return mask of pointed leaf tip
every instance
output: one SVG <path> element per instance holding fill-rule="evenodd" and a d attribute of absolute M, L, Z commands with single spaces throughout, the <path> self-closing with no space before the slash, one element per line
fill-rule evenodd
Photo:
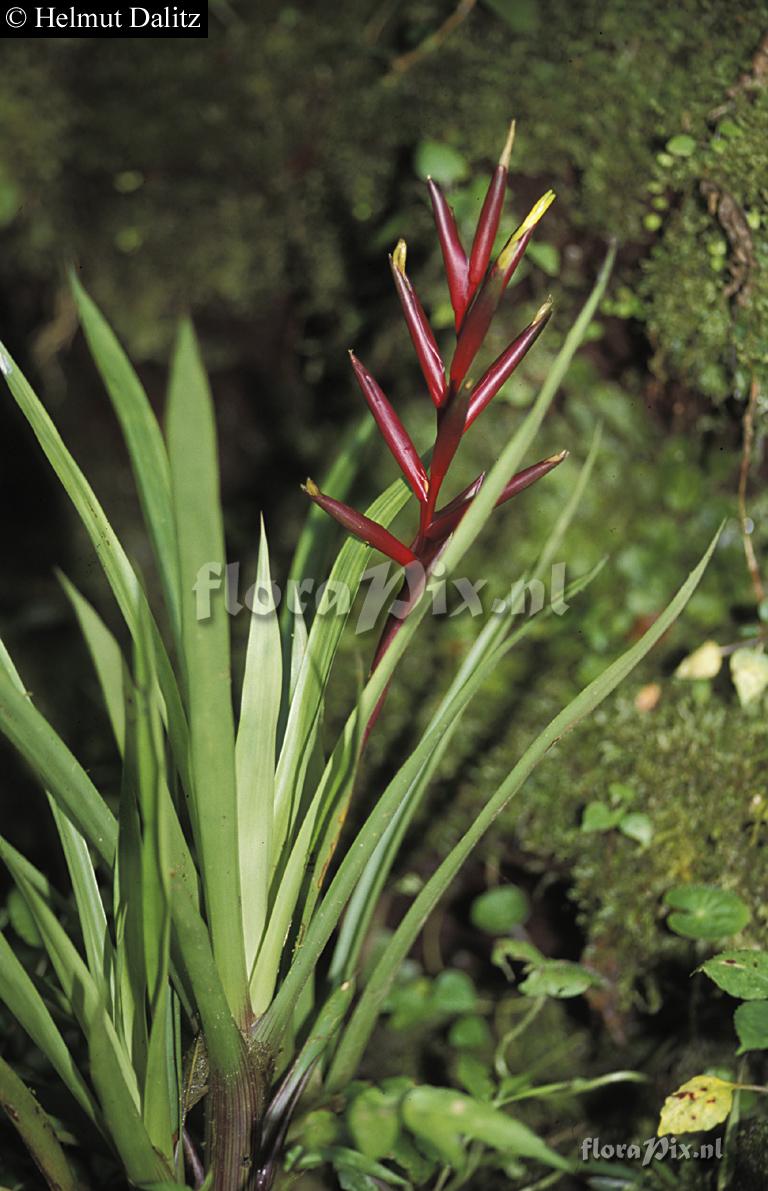
<path fill-rule="evenodd" d="M 549 295 L 536 312 L 533 320 L 533 324 L 537 324 L 550 316 L 553 308 L 553 299 L 551 295 Z"/>
<path fill-rule="evenodd" d="M 516 131 L 516 120 L 512 119 L 510 124 L 506 141 L 499 160 L 499 164 L 503 169 L 508 170 L 515 139 Z"/>
<path fill-rule="evenodd" d="M 521 239 L 529 233 L 533 231 L 556 198 L 555 191 L 550 189 L 538 199 L 517 229 L 513 232 L 499 256 L 497 262 L 497 267 L 504 271 L 513 258 L 516 246 Z"/>
<path fill-rule="evenodd" d="M 446 389 L 444 365 L 431 327 L 419 300 L 404 269 L 405 257 L 405 242 L 401 240 L 390 258 L 391 271 L 411 339 L 415 350 L 433 403 L 439 408 L 444 400 Z"/>

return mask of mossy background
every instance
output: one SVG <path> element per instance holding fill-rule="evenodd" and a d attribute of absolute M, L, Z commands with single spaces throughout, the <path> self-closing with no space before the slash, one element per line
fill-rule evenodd
<path fill-rule="evenodd" d="M 216 397 L 230 556 L 252 567 L 260 512 L 265 513 L 276 573 L 285 572 L 305 507 L 299 481 L 322 473 L 361 406 L 344 350 L 353 344 L 400 407 L 420 444 L 430 412 L 391 289 L 385 254 L 401 234 L 409 240 L 410 270 L 439 333 L 448 341 L 446 299 L 422 178 L 428 170 L 445 183 L 465 231 L 471 227 L 511 115 L 518 121 L 506 227 L 550 184 L 559 194 L 493 330 L 497 350 L 551 289 L 556 317 L 521 372 L 468 440 L 454 475 L 457 488 L 488 464 L 518 422 L 596 274 L 610 236 L 619 242 L 610 291 L 546 425 L 536 458 L 567 446 L 570 461 L 504 511 L 467 564 L 496 593 L 521 574 L 567 498 L 599 420 L 604 434 L 593 478 L 562 552 L 571 577 L 609 556 L 599 577 L 563 618 L 551 617 L 500 669 L 467 719 L 400 865 L 399 878 L 423 876 L 488 796 L 532 732 L 657 614 L 724 517 L 726 525 L 716 559 L 686 615 L 624 692 L 557 749 L 497 828 L 450 903 L 444 960 L 489 981 L 487 957 L 462 944 L 467 898 L 492 880 L 520 880 L 539 896 L 538 930 L 551 953 L 589 960 L 608 976 L 610 996 L 581 1020 L 582 1066 L 645 1064 L 658 1083 L 632 1119 L 641 1130 L 676 1073 L 686 1078 L 706 1021 L 715 1060 L 733 1061 L 730 1018 L 714 998 L 699 1018 L 689 1013 L 691 949 L 666 931 L 659 901 L 670 884 L 689 878 L 735 888 L 754 909 L 748 942 L 764 942 L 765 824 L 757 810 L 764 769 L 764 715 L 744 713 L 725 675 L 702 694 L 686 692 L 670 676 L 678 659 L 710 636 L 726 644 L 759 631 L 760 616 L 743 559 L 736 505 L 742 418 L 750 385 L 768 382 L 768 79 L 760 50 L 765 18 L 751 0 L 601 0 L 488 0 L 476 3 L 448 37 L 439 32 L 455 8 L 451 0 L 339 0 L 335 5 L 235 2 L 211 6 L 209 39 L 3 39 L 0 53 L 0 333 L 35 382 L 129 549 L 142 565 L 149 562 L 119 433 L 76 326 L 65 270 L 73 266 L 118 330 L 160 409 L 176 317 L 191 310 L 202 340 Z M 52 571 L 61 566 L 115 623 L 87 546 L 15 409 L 0 403 L 7 566 L 0 587 L 2 626 L 37 699 L 100 781 L 116 774 L 81 645 Z M 426 718 L 477 627 L 471 616 L 429 622 L 405 665 L 369 755 L 371 796 Z M 582 808 L 614 782 L 631 786 L 655 826 L 652 845 L 581 831 Z M 15 843 L 61 872 L 52 833 L 42 829 L 30 780 L 9 757 L 6 795 Z M 701 191 L 705 181 L 732 199 L 748 232 L 746 299 L 729 298 L 735 244 Z M 767 546 L 762 396 L 757 405 L 749 506 L 759 558 Z M 360 504 L 392 478 L 392 463 L 376 446 L 366 454 L 354 496 Z M 341 662 L 351 676 L 369 656 L 372 640 L 349 635 Z M 648 681 L 662 686 L 658 708 L 640 715 L 634 695 Z M 342 715 L 351 686 L 342 669 L 328 718 Z M 13 1156 L 2 1176 L 9 1185 L 29 1186 L 23 1161 Z M 672 1043 L 682 1019 L 694 1024 L 676 1049 Z"/>

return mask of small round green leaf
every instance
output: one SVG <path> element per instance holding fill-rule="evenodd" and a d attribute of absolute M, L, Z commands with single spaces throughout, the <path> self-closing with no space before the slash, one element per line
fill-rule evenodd
<path fill-rule="evenodd" d="M 554 960 L 546 962 L 539 967 L 533 969 L 519 985 L 519 991 L 528 997 L 537 997 L 546 996 L 564 999 L 580 995 L 597 983 L 596 977 L 581 965 L 567 961 Z"/>
<path fill-rule="evenodd" d="M 608 789 L 612 799 L 617 802 L 629 803 L 637 797 L 637 792 L 634 787 L 622 782 L 610 782 Z"/>
<path fill-rule="evenodd" d="M 734 1023 L 740 1044 L 737 1054 L 741 1054 L 753 1050 L 768 1050 L 768 1000 L 756 1000 L 740 1005 L 736 1010 L 734 1016 Z"/>
<path fill-rule="evenodd" d="M 674 911 L 667 920 L 671 930 L 684 937 L 693 939 L 714 940 L 738 933 L 750 920 L 750 910 L 740 897 L 732 891 L 704 885 L 682 885 L 669 890 L 664 899 L 666 905 Z"/>
<path fill-rule="evenodd" d="M 689 157 L 696 151 L 696 142 L 694 138 L 687 134 L 679 134 L 672 137 L 667 143 L 666 148 L 667 152 L 677 157 Z"/>
<path fill-rule="evenodd" d="M 619 823 L 619 830 L 627 837 L 643 845 L 648 845 L 653 837 L 653 825 L 648 815 L 640 812 L 633 812 L 624 816 Z"/>
<path fill-rule="evenodd" d="M 435 1012 L 443 1014 L 457 1014 L 470 1012 L 475 1009 L 477 998 L 475 987 L 470 977 L 465 972 L 450 969 L 440 973 L 435 979 L 430 996 L 430 1000 Z"/>
<path fill-rule="evenodd" d="M 617 826 L 624 814 L 623 808 L 611 808 L 607 804 L 597 801 L 588 804 L 584 811 L 581 824 L 581 830 L 585 832 L 605 832 L 613 829 Z"/>
<path fill-rule="evenodd" d="M 302 1130 L 301 1135 L 302 1145 L 309 1150 L 322 1148 L 331 1145 L 340 1140 L 343 1131 L 341 1122 L 337 1114 L 327 1109 L 319 1109 L 309 1113 L 302 1121 Z"/>
<path fill-rule="evenodd" d="M 495 1087 L 489 1065 L 474 1054 L 464 1052 L 459 1055 L 455 1067 L 455 1076 L 460 1085 L 472 1096 L 477 1100 L 484 1101 L 489 1101 L 494 1097 Z"/>
<path fill-rule="evenodd" d="M 398 1111 L 399 1097 L 394 1097 L 375 1087 L 368 1087 L 353 1099 L 347 1111 L 346 1120 L 356 1146 L 366 1157 L 376 1160 L 390 1155 L 395 1146 L 399 1132 L 399 1122 Z"/>
<path fill-rule="evenodd" d="M 523 890 L 513 885 L 506 885 L 487 890 L 473 901 L 470 913 L 471 921 L 475 926 L 489 934 L 499 936 L 507 934 L 515 927 L 525 922 L 530 914 L 529 900 Z"/>
<path fill-rule="evenodd" d="M 760 1000 L 768 998 L 768 954 L 759 950 L 740 949 L 721 953 L 706 961 L 698 970 L 703 972 L 724 991 L 730 995 L 745 1000 Z"/>
<path fill-rule="evenodd" d="M 493 1037 L 491 1031 L 485 1019 L 475 1014 L 470 1014 L 457 1019 L 451 1026 L 449 1031 L 448 1040 L 451 1047 L 461 1050 L 483 1050 L 493 1045 Z"/>

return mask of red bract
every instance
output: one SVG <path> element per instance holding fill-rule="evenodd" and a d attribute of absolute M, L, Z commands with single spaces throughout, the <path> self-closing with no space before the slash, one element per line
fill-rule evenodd
<path fill-rule="evenodd" d="M 442 509 L 437 512 L 431 522 L 426 535 L 430 542 L 441 542 L 454 531 L 469 508 L 474 497 L 480 489 L 485 478 L 485 473 L 481 473 L 467 488 Z M 566 450 L 532 465 L 518 473 L 507 483 L 496 503 L 496 508 L 503 504 L 558 466 L 569 455 Z"/>
<path fill-rule="evenodd" d="M 445 370 L 433 332 L 417 296 L 405 272 L 406 245 L 404 240 L 400 240 L 390 258 L 390 265 L 408 328 L 431 398 L 437 407 L 441 406 L 446 395 Z"/>
<path fill-rule="evenodd" d="M 549 298 L 537 312 L 532 322 L 499 356 L 472 388 L 466 422 L 467 429 L 486 407 L 512 374 L 522 359 L 543 330 L 551 316 L 552 302 Z"/>
<path fill-rule="evenodd" d="M 451 365 L 450 378 L 452 387 L 458 389 L 484 339 L 502 296 L 521 259 L 538 223 L 554 200 L 554 191 L 548 191 L 536 203 L 523 222 L 510 237 L 476 293 L 462 325 Z"/>
<path fill-rule="evenodd" d="M 459 236 L 453 212 L 439 186 L 429 177 L 427 183 L 443 258 L 450 299 L 454 311 L 456 331 L 459 330 L 469 300 L 468 261 Z"/>
<path fill-rule="evenodd" d="M 470 256 L 469 271 L 469 285 L 472 294 L 484 277 L 490 258 L 497 232 L 505 198 L 509 166 L 515 133 L 515 122 L 512 121 L 506 143 L 497 167 L 491 179 L 478 222 Z"/>
<path fill-rule="evenodd" d="M 422 502 L 426 501 L 428 490 L 428 480 L 425 468 L 411 439 L 381 388 L 371 374 L 357 358 L 351 350 L 350 359 L 360 387 L 385 441 L 396 459 L 418 500 Z"/>
<path fill-rule="evenodd" d="M 383 526 L 345 504 L 322 493 L 315 483 L 309 477 L 302 488 L 315 503 L 330 515 L 352 534 L 386 555 L 401 566 L 407 566 L 417 560 L 413 551 L 400 541 Z"/>
<path fill-rule="evenodd" d="M 449 380 L 432 328 L 405 271 L 406 244 L 400 239 L 389 261 L 407 326 L 430 397 L 436 408 L 437 428 L 428 472 L 404 426 L 376 380 L 352 352 L 350 358 L 361 389 L 383 437 L 420 504 L 419 531 L 409 547 L 381 525 L 319 491 L 310 480 L 305 487 L 311 499 L 357 537 L 405 567 L 417 562 L 421 588 L 448 540 L 470 507 L 484 480 L 484 473 L 441 510 L 436 509 L 440 490 L 465 432 L 500 390 L 546 326 L 551 314 L 551 299 L 542 305 L 528 326 L 505 349 L 474 384 L 464 380 L 481 347 L 502 296 L 536 228 L 556 196 L 547 190 L 507 241 L 493 264 L 489 265 L 503 207 L 514 135 L 514 121 L 498 164 L 492 175 L 468 255 L 462 245 L 453 211 L 439 186 L 430 178 L 427 182 L 443 259 L 456 330 L 456 344 L 451 363 Z M 508 482 L 496 505 L 503 504 L 556 467 L 567 455 L 564 451 L 522 470 Z M 383 655 L 402 621 L 391 617 L 377 648 L 374 667 Z"/>

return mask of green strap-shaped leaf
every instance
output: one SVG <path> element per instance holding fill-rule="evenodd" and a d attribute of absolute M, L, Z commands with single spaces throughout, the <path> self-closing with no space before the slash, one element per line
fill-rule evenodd
<path fill-rule="evenodd" d="M 316 581 L 329 570 L 326 562 L 339 530 L 331 518 L 313 502 L 308 502 L 307 515 L 295 549 L 289 573 L 288 584 L 300 584 L 302 580 L 311 579 Z M 376 429 L 373 419 L 366 414 L 348 433 L 342 441 L 333 464 L 321 478 L 320 485 L 322 491 L 331 493 L 336 499 L 345 500 L 354 480 L 361 468 L 361 461 Z M 290 619 L 288 601 L 283 601 L 281 618 L 284 627 L 290 631 Z M 305 614 L 307 621 L 311 620 L 313 604 L 310 599 Z"/>
<path fill-rule="evenodd" d="M 464 835 L 420 891 L 377 962 L 337 1051 L 328 1082 L 329 1087 L 340 1087 L 356 1068 L 395 975 L 427 918 L 467 858 L 494 820 L 504 809 L 551 746 L 603 701 L 635 667 L 665 633 L 684 608 L 700 581 L 719 539 L 719 530 L 702 559 L 664 611 L 640 640 L 622 655 L 568 704 L 537 737 L 469 826 Z"/>
<path fill-rule="evenodd" d="M 81 1108 L 94 1123 L 98 1122 L 99 1113 L 90 1091 L 82 1077 L 60 1032 L 34 984 L 4 936 L 0 933 L 0 998 L 18 1023 L 47 1060 Z"/>
<path fill-rule="evenodd" d="M 526 636 L 538 618 L 527 618 L 517 630 L 509 635 L 506 616 L 498 615 L 489 620 L 478 635 L 429 725 L 427 735 L 434 734 L 434 743 L 425 748 L 425 763 L 415 779 L 403 792 L 393 820 L 369 861 L 344 915 L 330 970 L 332 979 L 341 980 L 355 971 L 360 951 L 380 895 L 399 850 L 402 840 L 427 788 L 459 725 L 463 711 L 492 670 L 514 645 Z M 579 505 L 595 464 L 602 431 L 597 427 L 588 455 L 566 504 L 540 552 L 531 575 L 534 581 L 543 574 L 557 553 Z M 566 598 L 570 600 L 592 581 L 602 567 L 602 562 L 590 574 L 570 585 Z M 508 606 L 512 609 L 525 587 L 521 580 L 509 597 Z M 550 606 L 542 615 L 551 615 L 553 610 Z M 327 863 L 321 854 L 320 863 Z"/>
<path fill-rule="evenodd" d="M 357 719 L 350 726 L 343 739 L 344 747 L 335 749 L 321 780 L 301 821 L 296 838 L 279 877 L 262 945 L 258 955 L 251 984 L 252 1006 L 255 1014 L 264 1014 L 271 1003 L 283 955 L 283 951 L 305 875 L 317 818 L 325 803 L 332 805 L 341 800 L 354 779 L 360 744 L 360 735 Z"/>
<path fill-rule="evenodd" d="M 82 326 L 92 355 L 101 375 L 119 421 L 128 451 L 145 522 L 150 536 L 174 632 L 174 640 L 178 641 L 180 624 L 177 555 L 171 499 L 168 458 L 159 424 L 138 376 L 111 328 L 73 272 L 71 284 Z"/>
<path fill-rule="evenodd" d="M 113 1003 L 114 991 L 114 955 L 105 912 L 90 853 L 86 841 L 56 804 L 55 800 L 49 795 L 49 801 L 60 838 L 75 897 L 88 967 L 96 982 L 103 984 L 111 1008 Z"/>
<path fill-rule="evenodd" d="M 173 924 L 179 940 L 181 956 L 202 1024 L 210 1066 L 226 1079 L 236 1077 L 244 1060 L 243 1041 L 233 1018 L 214 957 L 207 927 L 175 870 L 171 875 L 171 901 Z"/>
<path fill-rule="evenodd" d="M 20 1136 L 51 1191 L 78 1191 L 78 1182 L 46 1114 L 32 1093 L 4 1059 L 0 1058 L 0 1104 Z"/>
<path fill-rule="evenodd" d="M 94 666 L 110 723 L 120 755 L 124 755 L 125 739 L 125 691 L 127 668 L 118 642 L 93 607 L 62 572 L 58 572 L 58 578 L 74 610 Z"/>
<path fill-rule="evenodd" d="M 354 599 L 372 552 L 369 547 L 349 538 L 343 545 L 331 572 L 310 631 L 301 669 L 292 698 L 276 772 L 273 867 L 277 861 L 292 822 L 295 818 L 313 748 L 325 688 L 340 639 L 348 618 L 348 611 Z M 369 506 L 365 514 L 386 527 L 404 506 L 412 493 L 402 481 L 397 480 Z M 338 593 L 343 593 L 345 604 L 341 608 L 336 604 Z"/>
<path fill-rule="evenodd" d="M 130 1056 L 137 1080 L 142 1084 L 146 1076 L 148 1041 L 146 1014 L 147 982 L 144 946 L 144 929 L 141 827 L 136 792 L 138 781 L 135 762 L 135 701 L 132 695 L 127 704 L 126 754 L 123 766 L 119 814 L 119 840 L 114 886 L 114 912 L 116 943 L 116 1024 L 122 1041 Z"/>
<path fill-rule="evenodd" d="M 151 639 L 151 627 L 139 612 L 142 630 L 135 648 L 135 730 L 133 734 L 138 802 L 141 824 L 140 854 L 144 956 L 150 1022 L 142 1104 L 142 1116 L 152 1142 L 170 1164 L 173 1159 L 172 1118 L 174 1111 L 170 1096 L 173 1073 L 167 1066 L 173 1053 L 169 1038 L 170 894 L 170 817 L 173 813 L 165 773 L 164 742 Z"/>
<path fill-rule="evenodd" d="M 92 974 L 97 981 L 105 981 L 110 991 L 110 1004 L 112 997 L 113 964 L 114 958 L 103 905 L 90 853 L 85 839 L 61 809 L 52 795 L 46 792 L 62 845 L 75 896 L 87 959 Z M 4 644 L 0 640 L 0 664 L 21 695 L 26 695 L 23 682 Z"/>
<path fill-rule="evenodd" d="M 4 840 L 0 839 L 0 856 L 8 867 L 32 914 L 63 992 L 74 1010 L 87 1041 L 92 1075 L 109 1134 L 119 1153 L 129 1178 L 139 1184 L 169 1177 L 170 1171 L 154 1148 L 140 1117 L 140 1099 L 135 1072 L 108 1014 L 103 989 L 96 984 L 66 933 L 38 891 L 39 884 L 34 867 Z"/>
<path fill-rule="evenodd" d="M 292 1062 L 289 1070 L 271 1099 L 265 1122 L 263 1146 L 266 1150 L 278 1138 L 286 1117 L 306 1083 L 313 1069 L 321 1060 L 336 1036 L 351 1003 L 354 993 L 354 981 L 348 980 L 333 989 L 319 1010 L 309 1034 L 299 1053 Z"/>
<path fill-rule="evenodd" d="M 123 548 L 86 478 L 66 447 L 49 415 L 4 345 L 0 343 L 0 353 L 3 357 L 2 373 L 11 393 L 29 424 L 49 462 L 74 506 L 95 550 L 124 619 L 133 638 L 137 634 L 136 609 L 139 602 L 146 603 L 146 597 Z M 187 728 L 175 676 L 157 627 L 153 622 L 153 648 L 168 721 L 170 738 L 175 760 L 184 785 L 188 789 Z"/>
<path fill-rule="evenodd" d="M 4 667 L 0 665 L 0 729 L 21 754 L 72 823 L 111 868 L 114 859 L 117 831 L 115 818 L 79 763 L 58 735 L 26 695 L 20 691 Z"/>
<path fill-rule="evenodd" d="M 40 874 L 34 866 L 4 839 L 0 836 L 0 857 L 7 866 L 33 917 L 62 990 L 87 1038 L 94 1022 L 104 1021 L 113 1051 L 112 1060 L 115 1078 L 122 1078 L 138 1107 L 139 1095 L 135 1074 L 126 1051 L 119 1040 L 106 1009 L 107 1002 L 105 985 L 94 980 L 79 953 L 40 890 Z"/>
<path fill-rule="evenodd" d="M 115 1069 L 114 1039 L 107 1013 L 100 1013 L 92 1020 L 87 1037 L 89 1058 L 93 1080 L 99 1097 L 111 1140 L 118 1152 L 129 1180 L 136 1186 L 143 1187 L 156 1182 L 172 1180 L 172 1171 L 152 1143 L 131 1090 Z"/>
<path fill-rule="evenodd" d="M 224 585 L 225 553 L 213 407 L 208 384 L 191 325 L 184 322 L 180 330 L 172 367 L 167 417 L 167 427 L 182 598 L 182 652 L 187 694 L 192 784 L 191 815 L 198 855 L 214 954 L 231 1010 L 238 1019 L 245 1013 L 248 995 L 243 939 L 238 860 L 237 805 L 228 618 L 222 591 L 212 593 L 209 608 L 198 608 L 198 597 L 213 572 Z"/>
<path fill-rule="evenodd" d="M 277 725 L 281 702 L 282 680 L 282 650 L 277 612 L 274 606 L 267 540 L 262 520 L 256 583 L 251 614 L 236 745 L 237 812 L 244 943 L 247 972 L 251 973 L 267 919 L 273 812 Z"/>

